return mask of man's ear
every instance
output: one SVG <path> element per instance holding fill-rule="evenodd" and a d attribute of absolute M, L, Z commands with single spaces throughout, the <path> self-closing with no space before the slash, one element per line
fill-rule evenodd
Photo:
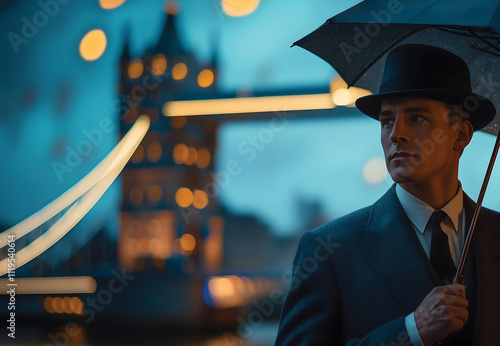
<path fill-rule="evenodd" d="M 470 142 L 473 136 L 473 127 L 470 121 L 466 120 L 463 120 L 458 129 L 457 138 L 454 144 L 453 149 L 456 151 L 462 151 Z"/>

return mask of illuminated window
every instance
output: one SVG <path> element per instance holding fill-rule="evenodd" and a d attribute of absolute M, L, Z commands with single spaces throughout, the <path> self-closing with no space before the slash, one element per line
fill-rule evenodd
<path fill-rule="evenodd" d="M 148 189 L 148 199 L 153 202 L 157 202 L 161 200 L 163 195 L 161 187 L 158 185 L 157 184 L 150 186 Z"/>
<path fill-rule="evenodd" d="M 157 238 L 150 238 L 149 241 L 148 248 L 149 246 L 149 253 L 156 257 L 160 256 L 161 252 L 161 244 L 159 239 Z"/>
<path fill-rule="evenodd" d="M 152 62 L 152 72 L 156 75 L 161 75 L 166 72 L 167 65 L 167 61 L 164 55 L 162 54 L 158 54 L 153 57 Z"/>
<path fill-rule="evenodd" d="M 185 144 L 181 143 L 175 146 L 173 150 L 173 158 L 175 163 L 180 164 L 184 163 L 187 160 L 189 153 L 188 147 Z"/>
<path fill-rule="evenodd" d="M 176 80 L 180 80 L 184 78 L 187 74 L 187 68 L 186 64 L 182 63 L 178 63 L 173 67 L 172 72 L 172 77 Z"/>
<path fill-rule="evenodd" d="M 129 238 L 127 241 L 127 249 L 132 258 L 136 258 L 138 256 L 139 252 L 139 245 L 137 239 L 133 238 Z"/>
<path fill-rule="evenodd" d="M 130 61 L 128 68 L 128 73 L 130 78 L 133 79 L 137 78 L 141 76 L 143 72 L 143 64 L 142 60 L 138 59 L 134 59 Z"/>
<path fill-rule="evenodd" d="M 175 199 L 177 204 L 182 207 L 188 207 L 192 204 L 193 200 L 193 194 L 191 190 L 187 188 L 183 187 L 182 187 L 177 190 L 177 191 L 175 195 Z"/>
<path fill-rule="evenodd" d="M 196 242 L 194 236 L 190 234 L 185 234 L 181 237 L 180 241 L 180 245 L 182 250 L 186 252 L 190 252 L 193 251 L 196 245 Z"/>
<path fill-rule="evenodd" d="M 105 50 L 107 43 L 106 36 L 102 30 L 96 29 L 87 33 L 80 42 L 79 51 L 82 58 L 88 61 L 92 61 L 96 60 L 101 57 Z"/>
<path fill-rule="evenodd" d="M 214 73 L 209 69 L 205 69 L 199 73 L 197 81 L 198 81 L 198 85 L 203 88 L 208 87 L 213 83 L 214 79 Z"/>
<path fill-rule="evenodd" d="M 193 193 L 193 201 L 192 203 L 194 207 L 198 209 L 202 209 L 206 207 L 208 203 L 208 197 L 206 193 L 204 191 L 200 190 L 195 190 Z"/>
<path fill-rule="evenodd" d="M 144 196 L 143 189 L 137 186 L 133 187 L 132 187 L 129 192 L 129 199 L 131 203 L 137 206 L 137 205 L 141 204 L 144 198 Z"/>
<path fill-rule="evenodd" d="M 197 153 L 196 166 L 201 169 L 207 167 L 210 162 L 210 158 L 211 156 L 209 150 L 205 148 L 200 148 Z"/>
<path fill-rule="evenodd" d="M 193 147 L 188 147 L 188 156 L 185 162 L 187 165 L 191 165 L 195 163 L 197 159 L 197 150 Z"/>
<path fill-rule="evenodd" d="M 156 236 L 160 235 L 161 231 L 161 225 L 160 221 L 156 218 L 153 219 L 149 221 L 149 231 L 150 235 Z M 159 186 L 157 185 L 152 185 L 155 186 Z"/>
<path fill-rule="evenodd" d="M 162 150 L 161 145 L 157 142 L 153 142 L 148 146 L 147 153 L 148 158 L 150 162 L 156 162 L 160 159 L 162 154 Z"/>

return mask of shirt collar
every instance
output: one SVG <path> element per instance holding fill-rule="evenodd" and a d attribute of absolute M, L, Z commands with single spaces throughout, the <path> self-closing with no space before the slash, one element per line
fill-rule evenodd
<path fill-rule="evenodd" d="M 396 184 L 396 194 L 405 212 L 408 217 L 421 233 L 423 233 L 430 217 L 435 210 L 430 206 L 404 189 L 398 184 Z M 463 210 L 463 192 L 460 182 L 459 184 L 459 188 L 456 195 L 441 209 L 443 211 L 447 214 L 453 224 L 455 231 L 458 232 L 459 222 L 459 217 Z"/>

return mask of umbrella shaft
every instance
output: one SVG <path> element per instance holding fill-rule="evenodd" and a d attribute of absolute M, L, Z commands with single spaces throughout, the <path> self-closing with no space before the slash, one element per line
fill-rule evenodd
<path fill-rule="evenodd" d="M 497 155 L 500 145 L 500 132 L 499 130 L 497 137 L 490 161 L 488 167 L 478 198 L 469 229 L 466 240 L 464 244 L 460 258 L 459 264 L 457 267 L 457 271 L 453 280 L 453 284 L 459 283 L 463 283 L 461 279 L 463 269 L 465 262 L 469 249 L 472 237 L 475 227 L 480 210 L 481 209 L 484 196 L 492 171 Z"/>

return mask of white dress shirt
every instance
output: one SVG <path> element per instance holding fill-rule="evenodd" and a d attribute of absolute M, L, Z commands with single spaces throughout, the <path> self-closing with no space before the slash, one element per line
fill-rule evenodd
<path fill-rule="evenodd" d="M 396 186 L 396 194 L 406 214 L 412 223 L 413 228 L 428 258 L 430 257 L 432 231 L 427 223 L 432 214 L 435 210 L 430 206 L 402 188 L 398 183 Z M 452 200 L 441 209 L 447 215 L 441 224 L 443 231 L 447 234 L 449 242 L 451 257 L 457 266 L 462 249 L 465 235 L 465 214 L 463 208 L 463 191 L 460 183 L 459 188 Z M 410 339 L 415 346 L 423 346 L 415 321 L 414 312 L 405 317 L 405 326 L 409 335 Z"/>

